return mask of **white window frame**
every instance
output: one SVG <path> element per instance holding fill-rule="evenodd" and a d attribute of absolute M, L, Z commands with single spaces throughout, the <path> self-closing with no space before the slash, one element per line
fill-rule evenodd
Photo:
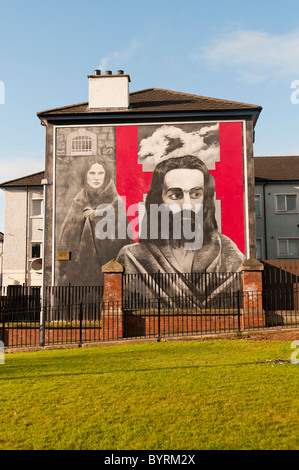
<path fill-rule="evenodd" d="M 260 241 L 261 245 L 261 256 L 260 260 L 262 260 L 264 256 L 263 251 L 264 251 L 263 244 L 263 238 L 261 237 L 257 237 L 256 239 L 256 243 L 258 241 Z M 257 256 L 257 253 L 256 254 Z"/>
<path fill-rule="evenodd" d="M 68 135 L 66 140 L 67 142 L 66 154 L 70 156 L 85 156 L 96 155 L 97 153 L 97 136 L 95 133 L 84 128 L 83 128 L 72 132 Z M 90 139 L 91 144 L 91 148 L 83 151 L 79 149 L 73 149 L 73 141 L 77 138 L 82 139 L 87 138 L 85 139 Z"/>
<path fill-rule="evenodd" d="M 72 146 L 71 151 L 72 155 L 91 155 L 92 153 L 92 141 L 91 137 L 84 135 L 86 136 L 77 136 L 72 139 Z"/>
<path fill-rule="evenodd" d="M 256 212 L 255 212 L 255 216 L 259 218 L 263 217 L 262 216 L 262 209 L 261 198 L 261 194 L 255 194 L 255 198 L 254 201 L 256 204 L 256 198 L 258 198 L 259 202 L 259 215 L 256 214 Z"/>
<path fill-rule="evenodd" d="M 290 240 L 298 240 L 298 244 L 299 242 L 299 237 L 277 237 L 276 240 L 276 248 L 277 258 L 283 258 L 298 259 L 299 257 L 295 257 L 291 255 L 287 254 L 280 254 L 279 251 L 279 241 L 283 241 L 284 240 L 288 242 Z M 288 246 L 287 252 L 289 252 L 289 248 Z"/>
<path fill-rule="evenodd" d="M 298 214 L 298 194 L 296 193 L 276 193 L 274 194 L 275 200 L 275 213 L 278 214 Z M 285 200 L 285 205 L 286 209 L 284 210 L 280 210 L 278 209 L 277 198 L 279 196 L 283 196 L 286 198 L 288 197 L 286 196 L 295 196 L 296 198 L 296 210 L 294 211 L 288 211 L 287 208 L 286 199 Z"/>
<path fill-rule="evenodd" d="M 30 214 L 30 218 L 42 218 L 44 214 L 43 198 L 41 197 L 32 197 L 31 199 Z M 41 203 L 41 213 L 38 215 L 34 215 L 33 212 L 33 205 L 34 201 L 40 201 Z"/>
<path fill-rule="evenodd" d="M 39 241 L 30 241 L 30 252 L 29 261 L 33 261 L 33 260 L 42 258 L 43 256 L 43 243 Z M 40 245 L 40 256 L 37 258 L 32 257 L 32 249 L 33 245 Z"/>

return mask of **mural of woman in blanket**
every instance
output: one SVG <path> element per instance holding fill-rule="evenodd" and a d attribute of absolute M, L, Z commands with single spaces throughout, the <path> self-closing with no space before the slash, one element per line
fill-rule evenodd
<path fill-rule="evenodd" d="M 123 202 L 116 190 L 115 185 L 103 160 L 97 158 L 93 160 L 89 159 L 82 172 L 81 182 L 82 188 L 75 197 L 61 228 L 58 245 L 58 251 L 71 251 L 71 261 L 59 264 L 59 284 L 70 283 L 74 285 L 100 285 L 102 277 L 101 267 L 116 256 L 118 252 L 124 245 L 132 243 L 133 237 L 129 235 L 129 223 L 127 219 Z M 110 233 L 99 235 L 97 227 L 101 220 L 106 225 L 110 226 Z M 119 220 L 126 228 L 118 225 Z M 122 237 L 117 236 L 121 229 Z"/>

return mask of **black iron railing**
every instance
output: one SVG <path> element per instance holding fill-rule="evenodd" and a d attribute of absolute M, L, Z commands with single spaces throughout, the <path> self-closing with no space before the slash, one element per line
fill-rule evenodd
<path fill-rule="evenodd" d="M 81 344 L 90 342 L 111 341 L 133 338 L 155 338 L 160 341 L 163 337 L 202 335 L 228 333 L 238 333 L 251 330 L 261 330 L 267 328 L 299 328 L 299 286 L 296 284 L 289 288 L 266 289 L 259 292 L 246 292 L 238 291 L 218 292 L 208 303 L 206 293 L 196 297 L 181 295 L 174 297 L 166 297 L 157 293 L 155 297 L 128 296 L 121 302 L 103 302 L 102 289 L 71 289 L 49 288 L 43 300 L 26 297 L 14 304 L 9 297 L 2 296 L 0 306 L 0 339 L 7 348 L 28 347 L 41 345 L 46 346 L 58 344 Z M 166 292 L 161 289 L 160 294 Z"/>
<path fill-rule="evenodd" d="M 123 279 L 123 297 L 124 309 L 127 304 L 134 305 L 138 308 L 147 306 L 149 299 L 159 298 L 164 305 L 181 305 L 211 306 L 215 307 L 224 306 L 224 303 L 230 306 L 235 299 L 234 294 L 240 291 L 242 284 L 241 273 L 220 273 L 222 272 L 213 273 L 205 272 L 199 273 L 189 273 L 185 274 L 177 273 L 161 273 L 159 272 L 151 274 L 124 274 Z"/>

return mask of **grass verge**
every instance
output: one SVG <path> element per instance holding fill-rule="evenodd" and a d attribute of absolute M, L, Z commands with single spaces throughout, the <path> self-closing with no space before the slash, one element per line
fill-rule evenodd
<path fill-rule="evenodd" d="M 6 354 L 4 365 L 0 365 L 0 409 L 2 425 L 0 431 L 0 449 L 53 449 L 135 450 L 230 449 L 298 449 L 298 405 L 299 365 L 289 363 L 292 351 L 290 342 L 272 341 L 222 341 L 147 343 L 114 345 L 105 347 Z"/>

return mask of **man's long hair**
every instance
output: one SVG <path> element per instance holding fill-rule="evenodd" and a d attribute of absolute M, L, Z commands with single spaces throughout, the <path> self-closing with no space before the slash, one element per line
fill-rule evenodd
<path fill-rule="evenodd" d="M 163 202 L 162 197 L 162 192 L 164 185 L 164 181 L 166 173 L 175 169 L 193 169 L 201 171 L 204 176 L 204 187 L 203 210 L 203 244 L 207 243 L 210 241 L 212 233 L 218 230 L 215 214 L 215 204 L 214 200 L 215 188 L 215 182 L 213 177 L 208 170 L 205 164 L 197 157 L 189 155 L 179 157 L 171 158 L 162 162 L 157 165 L 153 173 L 151 184 L 146 200 L 145 205 L 147 217 L 146 218 L 146 228 L 141 231 L 140 242 L 144 241 L 144 239 L 150 239 L 150 208 L 152 204 L 160 206 Z"/>

